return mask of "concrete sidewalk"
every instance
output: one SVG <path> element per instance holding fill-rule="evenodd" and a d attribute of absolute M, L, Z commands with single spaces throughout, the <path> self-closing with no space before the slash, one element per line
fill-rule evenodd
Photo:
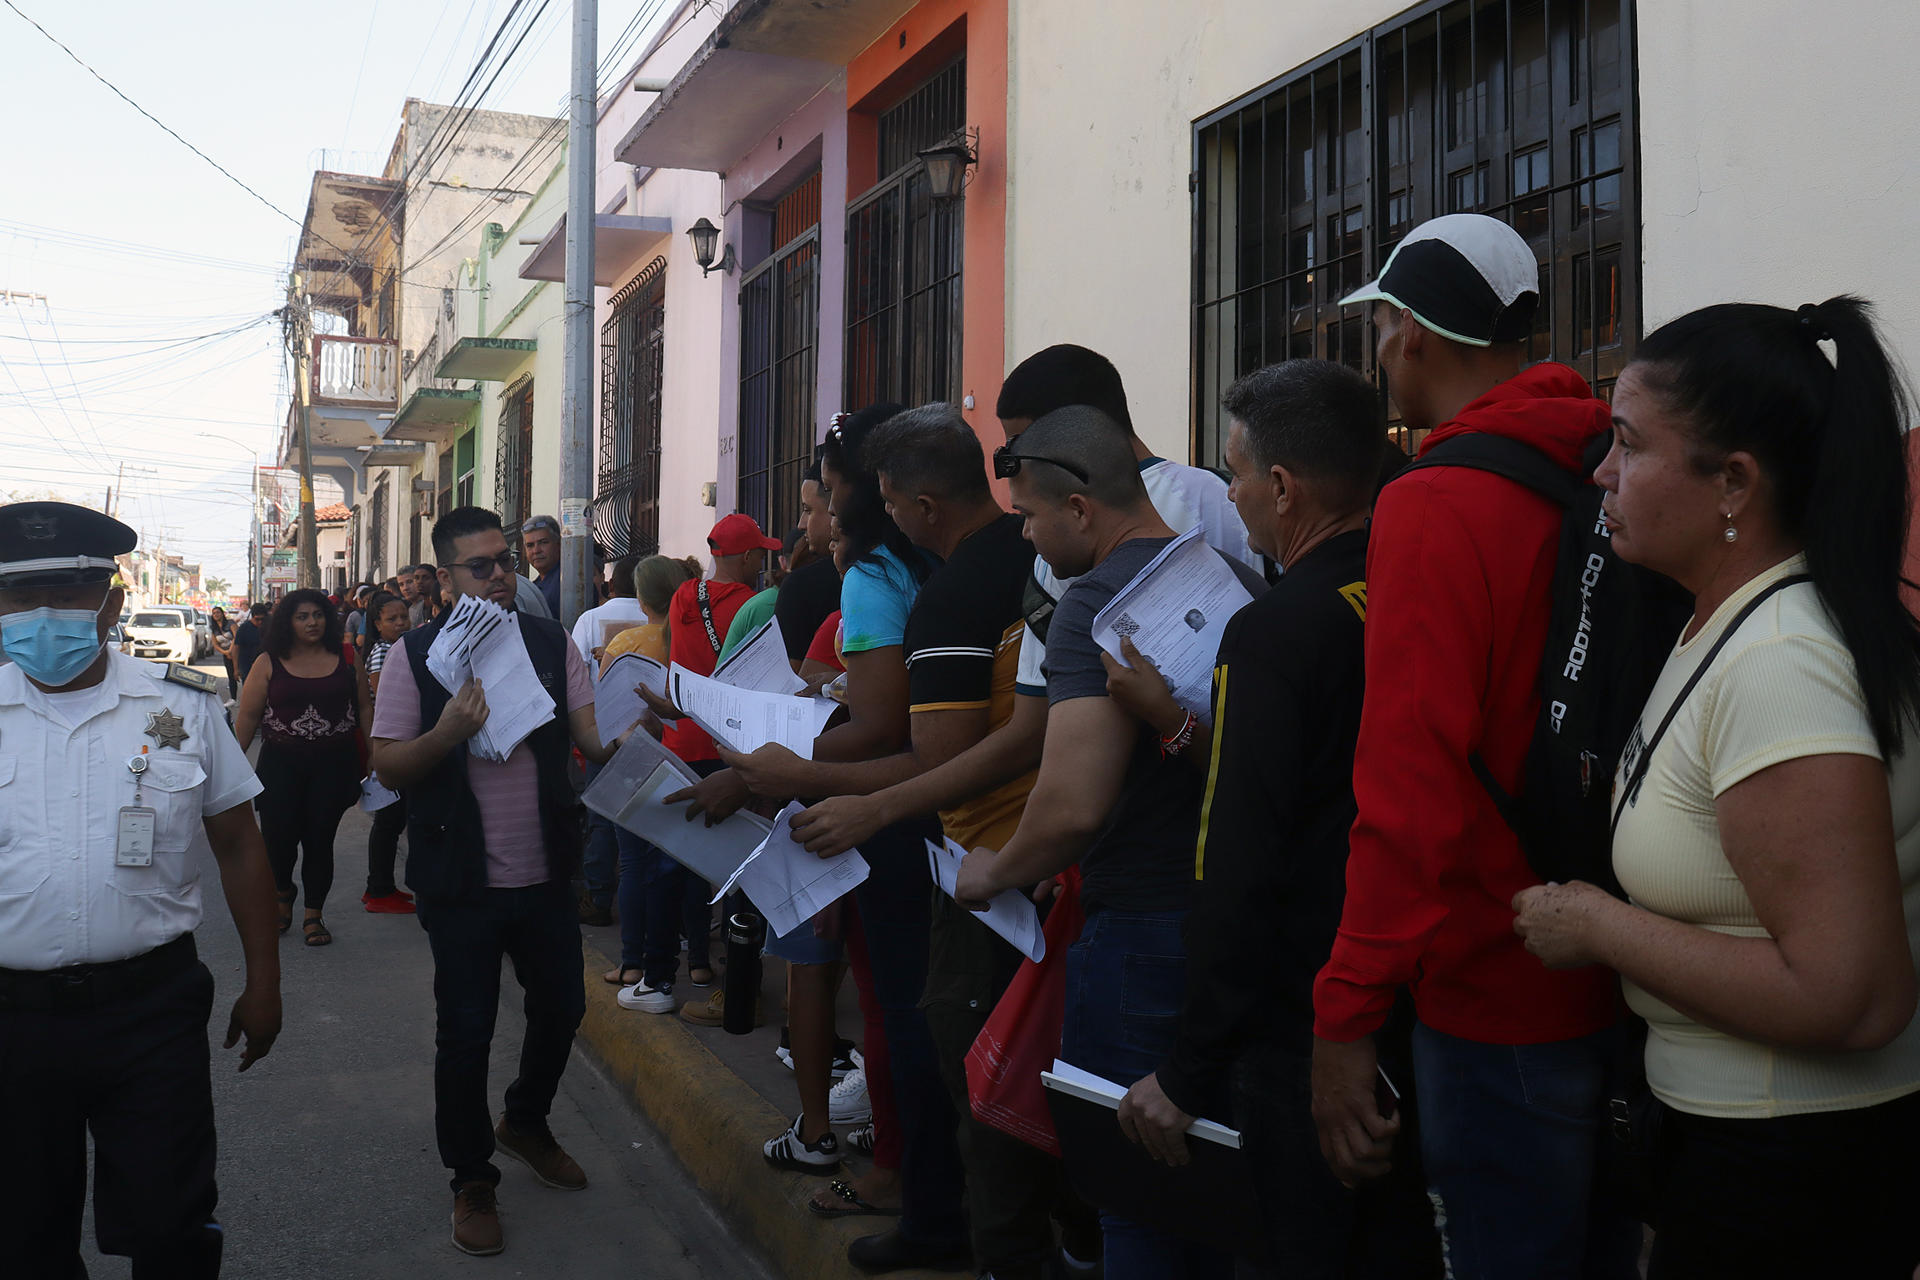
<path fill-rule="evenodd" d="M 664 1138 L 695 1184 L 742 1234 L 792 1280 L 859 1275 L 845 1257 L 848 1244 L 859 1236 L 890 1230 L 898 1218 L 869 1216 L 830 1220 L 809 1213 L 806 1202 L 827 1179 L 775 1170 L 764 1161 L 762 1144 L 786 1128 L 798 1106 L 792 1073 L 775 1059 L 785 981 L 784 963 L 769 957 L 764 965 L 762 1006 L 769 1024 L 744 1037 L 690 1025 L 676 1016 L 654 1015 L 621 1009 L 603 975 L 618 959 L 618 928 L 584 928 L 587 1011 L 579 1039 Z M 851 980 L 844 987 L 839 1008 L 840 1033 L 858 1041 L 860 1021 Z M 914 1270 L 889 1273 L 901 1280 L 929 1280 L 961 1273 Z M 681 1001 L 704 1001 L 709 993 L 682 980 L 675 988 Z"/>

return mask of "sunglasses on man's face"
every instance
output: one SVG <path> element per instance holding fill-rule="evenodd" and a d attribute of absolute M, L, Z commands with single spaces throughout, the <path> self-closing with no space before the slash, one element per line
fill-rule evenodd
<path fill-rule="evenodd" d="M 995 449 L 993 456 L 993 471 L 997 478 L 1010 479 L 1020 473 L 1023 462 L 1042 462 L 1058 467 L 1074 477 L 1082 484 L 1091 483 L 1088 473 L 1076 464 L 1057 459 L 1013 452 L 1014 442 L 1010 442 Z"/>
<path fill-rule="evenodd" d="M 496 571 L 510 575 L 516 571 L 518 559 L 515 553 L 510 550 L 495 557 L 475 557 L 470 559 L 443 564 L 439 567 L 450 569 L 465 569 L 468 574 L 478 580 L 485 581 L 491 579 Z"/>

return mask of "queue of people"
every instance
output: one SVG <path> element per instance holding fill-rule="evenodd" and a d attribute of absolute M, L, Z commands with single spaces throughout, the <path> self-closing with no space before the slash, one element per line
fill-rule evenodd
<path fill-rule="evenodd" d="M 118 735 L 72 765 L 119 805 L 89 808 L 88 871 L 118 887 L 78 934 L 63 922 L 72 873 L 0 856 L 0 1032 L 37 1028 L 34 1053 L 0 1057 L 0 1105 L 37 1154 L 0 1170 L 8 1202 L 42 1206 L 22 1256 L 70 1260 L 80 1221 L 71 1181 L 24 1171 L 83 1169 L 86 1094 L 32 1117 L 5 1102 L 58 1077 L 135 1069 L 128 1012 L 165 1000 L 169 1027 L 207 1019 L 186 859 L 209 841 L 248 951 L 248 985 L 228 1034 L 264 1054 L 280 1024 L 273 937 L 305 890 L 304 941 L 323 946 L 334 829 L 364 771 L 353 742 L 363 728 L 375 777 L 404 798 L 375 829 L 366 902 L 401 901 L 391 855 L 405 826 L 411 899 L 436 966 L 435 1125 L 461 1251 L 501 1252 L 498 1153 L 563 1191 L 588 1183 L 546 1122 L 584 1007 L 580 919 L 618 905 L 622 952 L 601 999 L 710 1027 L 729 1020 L 709 946 L 711 890 L 671 854 L 614 825 L 584 828 L 568 757 L 606 763 L 589 671 L 631 651 L 707 674 L 766 617 L 777 619 L 794 672 L 841 704 L 810 750 L 730 751 L 652 692 L 643 724 L 698 780 L 671 798 L 694 821 L 803 802 L 791 831 L 815 855 L 863 852 L 868 878 L 768 950 L 785 961 L 795 1119 L 759 1147 L 769 1165 L 822 1177 L 811 1212 L 882 1218 L 847 1254 L 867 1274 L 930 1266 L 1013 1280 L 1230 1276 L 1627 1280 L 1818 1274 L 1906 1280 L 1920 1263 L 1916 928 L 1920 926 L 1920 627 L 1899 594 L 1909 510 L 1904 382 L 1862 301 L 1706 307 L 1649 333 L 1606 401 L 1565 365 L 1525 362 L 1539 285 L 1531 249 L 1496 219 L 1454 214 L 1416 228 L 1349 304 L 1370 307 L 1388 399 L 1346 366 L 1299 358 L 1247 373 L 1225 391 L 1227 479 L 1153 454 L 1135 430 L 1119 370 L 1086 347 L 1049 346 L 1011 369 L 994 406 L 1006 439 L 990 454 L 954 407 L 877 405 L 835 418 L 799 492 L 803 521 L 790 547 L 738 513 L 712 526 L 704 565 L 652 555 L 616 562 L 611 599 L 565 632 L 555 620 L 559 529 L 543 516 L 523 525 L 530 581 L 493 512 L 464 506 L 436 522 L 431 584 L 362 600 L 365 644 L 347 647 L 334 601 L 298 591 L 234 636 L 242 686 L 232 736 L 207 698 L 153 709 L 175 679 L 98 647 L 120 606 L 110 571 L 131 530 L 59 503 L 0 507 L 0 742 L 49 742 L 56 722 Z M 101 1246 L 209 1275 L 219 1266 L 204 1060 L 164 1104 L 168 1121 L 101 1131 Z M 1224 626 L 1205 708 L 1175 698 L 1148 645 L 1102 646 L 1097 618 L 1179 536 L 1198 528 L 1207 566 L 1251 597 Z M 450 603 L 471 594 L 513 610 L 535 673 L 560 712 L 501 763 L 467 751 L 488 710 L 482 688 L 443 689 L 425 663 Z M 1006 1009 L 1028 1044 L 1119 1087 L 1111 1118 L 1045 1142 L 984 1107 L 969 1059 Z M 1572 874 L 1541 874 L 1543 780 L 1576 683 L 1620 739 L 1576 759 L 1578 802 L 1548 817 L 1547 842 L 1601 850 Z M 64 828 L 51 790 L 9 801 L 41 759 L 0 755 L 0 849 L 36 850 Z M 1036 968 L 977 914 L 1009 891 L 1078 924 Z M 527 996 L 519 1069 L 496 1121 L 486 1075 L 504 958 Z M 1207 1197 L 1192 1127 L 1205 1118 L 1239 1133 L 1226 1200 Z M 934 887 L 924 843 L 945 837 L 966 851 L 951 896 Z M 845 973 L 860 989 L 860 1058 L 833 1023 Z M 1640 684 L 1599 664 L 1629 630 L 1646 659 Z M 1650 605 L 1619 615 L 1616 565 Z M 129 1057 L 98 1061 L 88 1047 L 125 1034 Z M 238 752 L 263 736 L 257 783 Z M 1414 459 L 1388 445 L 1388 404 Z M 1012 1005 L 1048 982 L 1058 1004 Z"/>

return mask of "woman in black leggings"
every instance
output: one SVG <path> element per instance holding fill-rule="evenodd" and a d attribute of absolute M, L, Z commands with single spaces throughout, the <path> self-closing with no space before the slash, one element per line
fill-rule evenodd
<path fill-rule="evenodd" d="M 333 941 L 321 914 L 334 874 L 333 842 L 342 813 L 357 799 L 362 771 L 358 751 L 358 730 L 372 719 L 366 681 L 342 643 L 342 620 L 329 599 L 318 591 L 302 589 L 282 597 L 267 625 L 261 660 L 255 663 L 241 694 L 234 732 L 245 750 L 258 730 L 263 740 L 256 771 L 265 789 L 255 802 L 276 881 L 282 933 L 290 927 L 296 894 L 292 874 L 303 850 L 302 881 L 306 894 L 303 930 L 307 946 L 323 946 Z"/>

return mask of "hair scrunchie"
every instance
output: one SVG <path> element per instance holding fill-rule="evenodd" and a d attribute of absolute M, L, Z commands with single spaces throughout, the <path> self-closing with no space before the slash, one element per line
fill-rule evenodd
<path fill-rule="evenodd" d="M 1809 303 L 1801 305 L 1797 310 L 1798 321 L 1814 343 L 1833 340 L 1831 334 L 1820 318 L 1818 304 Z"/>

